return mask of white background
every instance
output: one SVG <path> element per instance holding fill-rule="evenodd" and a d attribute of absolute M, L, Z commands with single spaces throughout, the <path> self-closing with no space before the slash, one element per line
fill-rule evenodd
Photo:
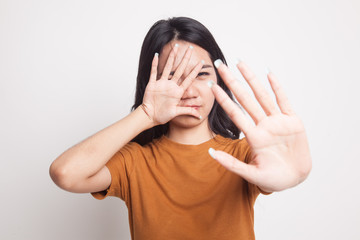
<path fill-rule="evenodd" d="M 127 115 L 134 100 L 135 86 L 139 53 L 144 36 L 155 21 L 173 16 L 187 16 L 197 19 L 210 29 L 223 51 L 233 71 L 236 58 L 244 59 L 266 85 L 265 71 L 267 66 L 277 75 L 286 91 L 295 110 L 305 123 L 309 139 L 313 160 L 313 169 L 307 180 L 297 187 L 267 196 L 260 196 L 255 206 L 255 228 L 257 239 L 360 239 L 359 156 L 359 124 L 360 10 L 360 2 L 355 0 L 251 1 L 158 1 L 120 1 L 68 0 L 58 1 L 36 0 L 0 0 L 0 182 L 1 186 L 0 225 L 0 239 L 130 239 L 127 211 L 124 202 L 116 198 L 108 198 L 102 201 L 95 200 L 88 194 L 74 194 L 63 191 L 51 181 L 48 172 L 51 162 L 65 150 L 87 137 Z"/>

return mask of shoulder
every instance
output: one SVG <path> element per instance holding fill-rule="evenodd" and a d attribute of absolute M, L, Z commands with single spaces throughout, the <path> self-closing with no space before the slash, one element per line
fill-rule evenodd
<path fill-rule="evenodd" d="M 217 150 L 221 150 L 230 154 L 235 157 L 241 161 L 246 162 L 249 158 L 251 153 L 251 149 L 245 137 L 240 139 L 233 139 L 220 136 L 221 137 L 217 137 L 218 148 Z"/>
<path fill-rule="evenodd" d="M 142 146 L 136 142 L 129 142 L 123 146 L 119 151 L 119 152 L 124 151 L 136 150 L 140 150 L 144 147 Z"/>
<path fill-rule="evenodd" d="M 120 158 L 128 159 L 133 158 L 138 158 L 139 155 L 142 155 L 143 152 L 146 151 L 146 146 L 143 146 L 136 142 L 131 142 L 133 141 L 129 142 L 122 147 L 115 153 L 115 157 Z"/>
<path fill-rule="evenodd" d="M 135 153 L 141 153 L 145 154 L 153 151 L 154 148 L 158 147 L 159 143 L 159 139 L 153 139 L 151 142 L 147 143 L 144 145 L 142 145 L 134 141 L 130 141 L 119 150 L 118 153 L 121 153 L 130 152 L 134 154 Z"/>
<path fill-rule="evenodd" d="M 219 135 L 217 135 L 215 139 L 217 143 L 225 145 L 233 145 L 235 147 L 239 147 L 248 148 L 249 146 L 246 138 L 245 137 L 240 139 L 234 139 L 226 137 Z"/>

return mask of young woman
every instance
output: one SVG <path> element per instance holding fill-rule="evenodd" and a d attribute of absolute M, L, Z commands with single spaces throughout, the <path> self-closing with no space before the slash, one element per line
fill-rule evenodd
<path fill-rule="evenodd" d="M 268 73 L 268 79 L 276 98 L 276 103 L 244 62 L 240 61 L 237 66 L 254 93 L 257 102 L 245 91 L 226 66 L 225 58 L 210 32 L 201 23 L 189 18 L 180 17 L 159 21 L 152 26 L 144 40 L 140 57 L 135 102 L 129 115 L 64 152 L 51 165 L 50 174 L 54 182 L 61 188 L 71 192 L 90 193 L 99 200 L 109 196 L 116 196 L 125 201 L 129 211 L 129 222 L 132 239 L 254 239 L 254 220 L 253 205 L 259 193 L 267 194 L 293 187 L 305 180 L 311 169 L 311 159 L 306 134 L 301 120 L 296 116 L 274 74 Z M 234 101 L 232 93 L 251 118 L 246 117 L 243 111 Z M 239 139 L 240 130 L 244 132 L 245 138 Z"/>

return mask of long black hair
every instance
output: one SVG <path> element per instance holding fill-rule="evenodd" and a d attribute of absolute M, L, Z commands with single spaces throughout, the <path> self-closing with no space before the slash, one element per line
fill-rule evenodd
<path fill-rule="evenodd" d="M 186 17 L 174 17 L 167 20 L 159 20 L 151 27 L 144 40 L 140 54 L 135 97 L 135 102 L 131 109 L 132 111 L 142 104 L 146 86 L 147 86 L 149 79 L 153 57 L 156 52 L 160 53 L 164 46 L 172 40 L 181 40 L 196 44 L 208 52 L 213 63 L 217 59 L 221 59 L 225 65 L 227 63 L 223 54 L 209 30 L 201 23 L 193 19 Z M 208 116 L 209 126 L 213 132 L 227 138 L 238 139 L 240 134 L 240 130 L 236 126 L 231 120 L 215 99 L 214 104 Z M 154 139 L 166 134 L 169 128 L 169 121 L 168 123 L 156 126 L 142 132 L 133 139 L 131 141 L 144 145 Z M 218 84 L 228 95 L 235 103 L 232 93 L 225 84 L 215 68 Z"/>

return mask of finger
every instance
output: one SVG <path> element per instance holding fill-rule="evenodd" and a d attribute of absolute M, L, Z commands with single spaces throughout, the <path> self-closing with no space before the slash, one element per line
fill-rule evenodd
<path fill-rule="evenodd" d="M 259 81 L 255 75 L 246 64 L 242 61 L 238 62 L 237 67 L 240 71 L 244 78 L 247 82 L 251 88 L 256 98 L 260 104 L 267 115 L 269 115 L 279 113 L 279 111 L 274 102 L 269 94 L 266 90 L 263 84 Z"/>
<path fill-rule="evenodd" d="M 229 154 L 225 152 L 219 150 L 215 150 L 211 148 L 209 150 L 209 154 L 222 165 L 227 169 L 235 173 L 243 178 L 247 181 L 255 184 L 258 173 L 257 172 L 257 168 L 253 165 L 248 164 L 241 161 Z"/>
<path fill-rule="evenodd" d="M 197 110 L 191 107 L 183 107 L 177 106 L 176 109 L 176 116 L 183 115 L 191 115 L 201 120 L 202 118 L 202 117 L 198 112 Z"/>
<path fill-rule="evenodd" d="M 191 57 L 192 53 L 192 51 L 193 47 L 190 45 L 185 54 L 180 64 L 177 68 L 171 80 L 173 80 L 177 83 L 179 78 L 183 75 L 184 70 L 185 70 L 188 63 Z"/>
<path fill-rule="evenodd" d="M 180 85 L 180 87 L 182 87 L 185 92 L 186 90 L 196 78 L 198 74 L 202 68 L 204 61 L 202 60 L 195 66 L 188 76 L 184 79 Z"/>
<path fill-rule="evenodd" d="M 253 98 L 241 85 L 236 79 L 228 68 L 225 64 L 222 64 L 222 62 L 217 60 L 216 65 L 219 73 L 225 83 L 233 93 L 239 102 L 249 114 L 256 124 L 260 121 L 266 116 L 264 112 L 259 105 L 255 102 Z"/>
<path fill-rule="evenodd" d="M 276 97 L 277 103 L 282 113 L 289 115 L 293 115 L 295 113 L 294 112 L 286 95 L 278 80 L 274 74 L 270 72 L 268 75 L 267 75 L 272 89 Z"/>
<path fill-rule="evenodd" d="M 212 90 L 217 101 L 228 115 L 232 121 L 238 128 L 242 130 L 245 135 L 247 135 L 251 130 L 254 126 L 253 124 L 246 116 L 235 102 L 230 99 L 230 98 L 223 89 L 216 84 L 211 81 L 209 85 L 209 86 Z"/>
<path fill-rule="evenodd" d="M 152 63 L 150 77 L 149 81 L 151 82 L 151 81 L 155 82 L 157 79 L 157 75 L 158 59 L 158 53 L 155 53 Z"/>
<path fill-rule="evenodd" d="M 176 54 L 178 48 L 178 44 L 175 44 L 175 45 L 171 51 L 169 55 L 165 66 L 161 77 L 163 79 L 169 79 L 169 75 L 172 69 L 174 62 Z"/>

